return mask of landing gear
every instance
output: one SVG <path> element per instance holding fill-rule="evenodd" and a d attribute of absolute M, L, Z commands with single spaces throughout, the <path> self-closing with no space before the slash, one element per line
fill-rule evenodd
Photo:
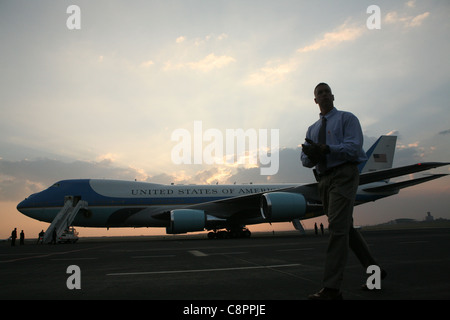
<path fill-rule="evenodd" d="M 250 230 L 247 228 L 243 228 L 239 229 L 235 229 L 219 230 L 215 230 L 208 233 L 208 239 L 222 239 L 243 238 L 248 238 L 252 235 L 251 234 Z"/>

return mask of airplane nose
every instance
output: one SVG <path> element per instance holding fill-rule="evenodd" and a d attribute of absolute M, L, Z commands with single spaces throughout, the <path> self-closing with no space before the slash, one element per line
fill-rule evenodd
<path fill-rule="evenodd" d="M 18 211 L 22 212 L 21 210 L 25 207 L 25 203 L 27 199 L 26 199 L 22 201 L 16 206 L 18 207 L 16 207 Z"/>
<path fill-rule="evenodd" d="M 34 219 L 39 219 L 36 214 L 37 214 L 40 212 L 33 209 L 34 204 L 35 204 L 33 200 L 29 197 L 17 204 L 17 210 L 24 215 L 30 217 Z"/>
<path fill-rule="evenodd" d="M 32 204 L 30 199 L 34 194 L 30 196 L 29 196 L 19 203 L 18 203 L 17 207 L 16 207 L 18 211 L 24 214 L 25 214 L 24 211 L 25 210 L 31 206 L 31 204 Z"/>

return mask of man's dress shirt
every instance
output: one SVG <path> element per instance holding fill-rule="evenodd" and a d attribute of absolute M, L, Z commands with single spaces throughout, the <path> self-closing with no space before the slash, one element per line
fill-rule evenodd
<path fill-rule="evenodd" d="M 324 116 L 327 120 L 326 143 L 330 149 L 330 153 L 326 155 L 327 170 L 346 163 L 360 163 L 368 159 L 362 148 L 363 144 L 363 136 L 361 127 L 358 118 L 350 112 L 340 111 L 334 108 Z M 313 142 L 318 143 L 319 132 L 322 122 L 323 115 L 320 113 L 320 119 L 308 128 L 306 138 L 311 139 Z M 301 160 L 304 166 L 310 168 L 317 164 L 312 163 L 308 157 L 302 151 Z M 325 172 L 319 172 L 321 175 Z"/>

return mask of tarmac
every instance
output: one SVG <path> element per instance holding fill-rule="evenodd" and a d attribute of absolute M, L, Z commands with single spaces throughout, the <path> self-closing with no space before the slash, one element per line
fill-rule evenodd
<path fill-rule="evenodd" d="M 207 239 L 206 234 L 186 236 L 108 238 L 81 238 L 76 244 L 37 245 L 28 240 L 25 245 L 12 247 L 6 242 L 0 243 L 0 299 L 29 299 L 36 300 L 59 299 L 106 300 L 110 299 L 176 301 L 183 306 L 195 307 L 195 303 L 201 301 L 244 301 L 258 304 L 262 302 L 306 300 L 308 295 L 320 289 L 328 237 L 324 235 L 307 234 L 303 236 L 297 232 L 278 232 L 274 233 L 254 233 L 250 239 Z M 361 286 L 372 275 L 364 270 L 354 255 L 350 252 L 342 289 L 344 300 L 450 300 L 450 228 L 361 231 L 375 257 L 388 274 L 381 282 L 381 288 L 368 291 L 361 290 Z"/>

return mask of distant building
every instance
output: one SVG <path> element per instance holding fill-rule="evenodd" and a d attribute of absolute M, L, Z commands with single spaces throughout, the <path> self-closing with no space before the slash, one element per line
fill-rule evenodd
<path fill-rule="evenodd" d="M 430 212 L 427 212 L 427 216 L 425 217 L 425 221 L 434 221 L 434 217 L 432 216 Z"/>

